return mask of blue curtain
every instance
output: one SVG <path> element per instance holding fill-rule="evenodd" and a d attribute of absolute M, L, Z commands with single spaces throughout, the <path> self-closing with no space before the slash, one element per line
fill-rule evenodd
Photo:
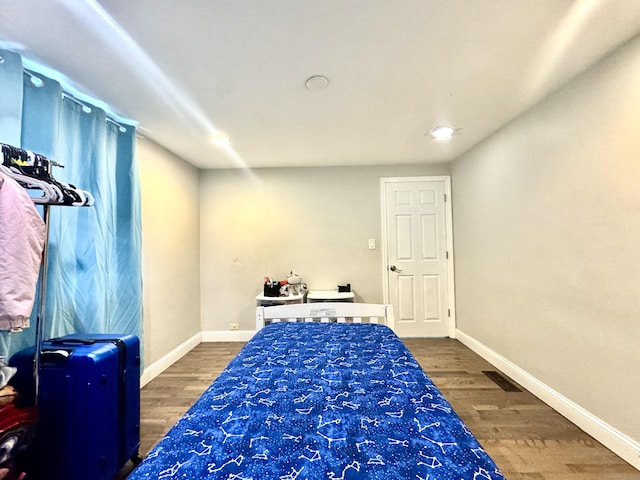
<path fill-rule="evenodd" d="M 34 72 L 44 83 L 40 86 L 33 85 L 30 74 L 23 74 L 21 63 L 11 62 L 12 76 L 3 71 L 9 62 L 0 62 L 0 79 L 4 88 L 0 92 L 0 142 L 16 144 L 7 140 L 18 131 L 21 146 L 64 164 L 64 168 L 53 168 L 54 178 L 88 191 L 94 196 L 95 202 L 92 207 L 52 206 L 50 210 L 48 275 L 44 324 L 44 337 L 49 338 L 71 333 L 132 333 L 142 338 L 142 293 L 140 193 L 134 153 L 135 127 L 113 122 L 104 111 L 85 102 L 81 104 L 63 91 L 63 87 L 57 82 Z M 9 355 L 34 343 L 37 304 L 31 319 L 31 328 L 22 333 L 3 334 L 0 355 Z M 14 96 L 20 98 L 19 115 L 5 115 L 5 111 L 17 108 Z M 0 51 L 0 56 L 15 59 L 15 54 Z M 15 69 L 19 69 L 19 85 L 15 85 Z M 13 82 L 7 90 L 6 78 L 12 78 Z"/>
<path fill-rule="evenodd" d="M 0 142 L 15 145 L 20 142 L 21 128 L 21 116 L 23 100 L 22 87 L 22 82 L 23 72 L 21 58 L 17 53 L 0 50 L 0 84 L 2 87 L 0 90 Z"/>

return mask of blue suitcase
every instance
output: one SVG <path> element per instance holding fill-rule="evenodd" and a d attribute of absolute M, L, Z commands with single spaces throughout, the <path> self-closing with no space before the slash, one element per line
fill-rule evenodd
<path fill-rule="evenodd" d="M 28 480 L 110 480 L 129 459 L 138 462 L 140 405 L 139 388 L 140 359 L 138 338 L 132 335 L 93 334 L 89 335 L 76 334 L 45 341 L 42 346 L 38 404 L 40 415 L 34 446 L 34 454 Z M 33 348 L 14 355 L 11 362 L 24 372 L 24 367 L 32 364 Z"/>

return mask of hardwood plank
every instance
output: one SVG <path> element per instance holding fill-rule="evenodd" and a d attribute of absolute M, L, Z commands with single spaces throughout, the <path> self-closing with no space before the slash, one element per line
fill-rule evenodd
<path fill-rule="evenodd" d="M 482 370 L 495 370 L 494 367 L 455 339 L 405 339 L 405 343 L 420 364 L 498 465 L 509 480 L 629 480 L 640 479 L 640 472 L 570 422 L 526 390 L 519 392 L 506 392 L 482 374 Z"/>

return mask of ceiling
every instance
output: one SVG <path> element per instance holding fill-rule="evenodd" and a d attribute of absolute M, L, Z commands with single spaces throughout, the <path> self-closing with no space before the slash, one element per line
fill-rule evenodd
<path fill-rule="evenodd" d="M 140 132 L 194 165 L 203 168 L 404 164 L 448 161 L 465 152 L 558 87 L 640 32 L 640 0 L 97 0 L 0 0 L 0 45 L 62 73 L 82 91 L 109 104 L 117 114 L 137 121 Z M 434 141 L 427 132 L 436 125 L 449 125 L 459 129 L 449 141 Z M 309 90 L 304 84 L 311 75 L 325 75 L 330 83 L 325 89 Z M 210 141 L 212 135 L 227 135 L 232 144 L 220 148 Z"/>

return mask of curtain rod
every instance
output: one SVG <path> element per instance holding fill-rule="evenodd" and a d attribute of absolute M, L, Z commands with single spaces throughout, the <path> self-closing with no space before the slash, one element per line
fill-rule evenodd
<path fill-rule="evenodd" d="M 85 103 L 73 96 L 63 91 L 61 96 L 68 99 L 73 102 L 82 107 L 83 111 L 86 113 L 90 113 L 93 108 L 90 104 Z M 105 118 L 106 122 L 110 122 L 119 128 L 120 132 L 126 132 L 127 128 L 121 124 L 111 118 L 107 116 Z"/>
<path fill-rule="evenodd" d="M 62 90 L 61 94 L 62 98 L 66 98 L 73 102 L 82 107 L 83 111 L 86 113 L 90 113 L 94 107 L 89 104 L 85 103 L 74 96 Z M 24 74 L 30 77 L 30 80 L 33 85 L 39 88 L 44 85 L 44 81 L 41 77 L 26 69 L 23 69 Z M 123 133 L 127 131 L 127 127 L 119 123 L 106 115 L 105 120 L 111 123 L 118 127 L 119 131 Z"/>

